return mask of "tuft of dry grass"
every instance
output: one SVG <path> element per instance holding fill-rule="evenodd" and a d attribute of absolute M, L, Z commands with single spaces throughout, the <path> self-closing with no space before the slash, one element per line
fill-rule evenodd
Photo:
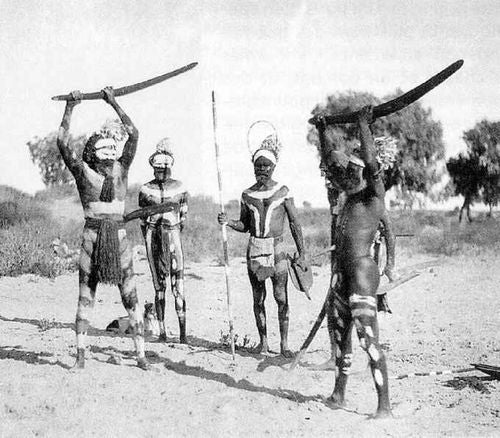
<path fill-rule="evenodd" d="M 75 253 L 79 249 L 83 222 L 79 205 L 75 203 L 74 220 L 56 220 L 51 213 L 54 196 L 76 196 L 74 187 L 51 189 L 38 193 L 33 197 L 10 187 L 0 186 L 0 276 L 12 276 L 28 273 L 51 277 L 76 269 L 76 258 L 62 258 L 54 251 L 53 242 L 57 239 L 68 247 L 69 252 Z M 397 252 L 411 254 L 421 253 L 451 256 L 464 253 L 478 254 L 485 251 L 495 250 L 500 244 L 499 219 L 478 215 L 472 224 L 466 223 L 458 224 L 457 216 L 445 211 L 390 211 L 395 233 L 413 233 L 414 237 L 397 239 Z M 217 222 L 218 204 L 207 196 L 194 196 L 190 198 L 188 218 L 183 235 L 183 244 L 186 260 L 197 262 L 204 260 L 222 262 L 222 241 L 220 227 Z M 330 246 L 330 215 L 327 209 L 310 208 L 298 209 L 306 247 L 310 256 L 320 252 Z M 245 256 L 248 235 L 228 230 L 229 253 L 231 258 Z M 127 233 L 133 245 L 144 245 L 138 221 L 132 221 L 127 224 Z M 132 185 L 127 193 L 126 212 L 137 208 L 137 198 L 140 185 Z M 225 207 L 229 218 L 239 218 L 239 203 L 231 200 Z M 286 225 L 285 242 L 289 251 L 294 252 L 295 245 Z M 312 261 L 317 264 L 328 263 L 329 257 L 325 256 Z"/>

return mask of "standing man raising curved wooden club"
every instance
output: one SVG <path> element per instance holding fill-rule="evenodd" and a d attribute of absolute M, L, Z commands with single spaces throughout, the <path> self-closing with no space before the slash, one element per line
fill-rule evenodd
<path fill-rule="evenodd" d="M 99 282 L 117 285 L 120 291 L 122 302 L 129 315 L 133 338 L 137 355 L 137 366 L 143 369 L 148 369 L 149 365 L 144 353 L 144 334 L 143 317 L 139 308 L 132 262 L 132 254 L 123 224 L 124 205 L 128 181 L 128 171 L 136 153 L 138 137 L 138 131 L 128 116 L 116 102 L 112 87 L 107 87 L 102 90 L 103 98 L 116 112 L 124 126 L 128 136 L 121 157 L 117 157 L 116 142 L 111 132 L 107 131 L 94 133 L 88 140 L 81 157 L 77 157 L 69 146 L 69 129 L 73 109 L 80 101 L 81 94 L 78 90 L 71 93 L 72 99 L 67 102 L 57 141 L 58 147 L 65 163 L 75 178 L 85 217 L 79 263 L 79 295 L 76 319 L 77 354 L 75 368 L 85 368 L 85 345 L 89 322 L 95 301 L 96 288 Z"/>
<path fill-rule="evenodd" d="M 328 148 L 321 153 L 326 176 L 338 191 L 345 192 L 348 197 L 336 222 L 335 238 L 338 279 L 334 287 L 333 296 L 327 309 L 330 335 L 336 342 L 335 353 L 338 371 L 333 392 L 330 400 L 334 406 L 342 407 L 345 403 L 345 391 L 352 358 L 351 339 L 352 328 L 355 327 L 362 348 L 368 353 L 370 365 L 378 397 L 377 417 L 391 416 L 386 360 L 379 343 L 379 331 L 377 317 L 377 291 L 379 284 L 379 269 L 371 255 L 371 248 L 380 222 L 384 220 L 386 215 L 384 202 L 385 190 L 376 157 L 376 151 L 369 125 L 372 120 L 372 107 L 364 107 L 357 115 L 361 147 L 358 156 L 350 155 Z M 320 131 L 324 129 L 324 118 L 319 117 L 316 125 Z M 325 144 L 321 142 L 322 149 Z"/>

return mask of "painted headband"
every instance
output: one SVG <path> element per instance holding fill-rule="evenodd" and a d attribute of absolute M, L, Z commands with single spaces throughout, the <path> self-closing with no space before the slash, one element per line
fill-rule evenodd
<path fill-rule="evenodd" d="M 275 165 L 277 164 L 277 159 L 275 155 L 271 150 L 267 149 L 258 149 L 254 154 L 252 158 L 252 162 L 255 163 L 258 158 L 261 157 L 267 158 L 269 160 Z"/>
<path fill-rule="evenodd" d="M 157 168 L 170 168 L 173 166 L 174 160 L 173 156 L 169 154 L 163 153 L 155 153 L 150 157 L 149 162 L 152 167 Z"/>

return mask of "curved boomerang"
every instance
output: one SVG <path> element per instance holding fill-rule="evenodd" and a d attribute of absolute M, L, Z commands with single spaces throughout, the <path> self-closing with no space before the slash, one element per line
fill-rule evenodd
<path fill-rule="evenodd" d="M 144 89 L 190 70 L 198 64 L 197 61 L 175 70 L 142 82 L 115 89 L 113 94 L 116 96 L 122 96 Z M 90 100 L 103 99 L 102 91 L 97 92 L 87 93 L 82 93 L 81 100 Z M 51 99 L 57 101 L 66 100 L 71 100 L 72 98 L 70 94 L 54 96 Z"/>
<path fill-rule="evenodd" d="M 420 85 L 409 91 L 394 99 L 374 107 L 373 110 L 373 120 L 391 114 L 404 108 L 420 98 L 454 74 L 457 70 L 461 68 L 464 62 L 463 60 L 458 60 Z M 325 116 L 325 121 L 327 125 L 337 124 L 354 123 L 356 122 L 359 111 Z M 318 122 L 317 115 L 307 121 L 315 126 Z"/>
<path fill-rule="evenodd" d="M 123 217 L 124 222 L 128 222 L 135 219 L 142 219 L 152 215 L 157 214 L 173 211 L 175 209 L 176 203 L 168 202 L 164 202 L 164 203 L 147 206 L 133 211 L 127 214 Z"/>

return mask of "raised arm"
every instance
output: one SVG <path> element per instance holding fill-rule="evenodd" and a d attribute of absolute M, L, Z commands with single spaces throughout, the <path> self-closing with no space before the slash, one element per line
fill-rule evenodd
<path fill-rule="evenodd" d="M 384 215 L 381 220 L 383 224 L 384 229 L 383 234 L 385 242 L 386 248 L 386 265 L 384 269 L 384 273 L 392 283 L 393 279 L 393 272 L 395 264 L 395 250 L 396 240 L 392 225 L 392 222 L 388 214 L 387 210 L 385 210 Z"/>
<path fill-rule="evenodd" d="M 76 156 L 69 146 L 70 135 L 69 131 L 72 114 L 74 107 L 80 103 L 80 91 L 74 91 L 69 94 L 74 98 L 71 100 L 67 100 L 63 118 L 58 132 L 57 145 L 64 162 L 73 175 L 81 168 L 82 161 L 80 157 L 76 157 Z"/>
<path fill-rule="evenodd" d="M 116 101 L 112 87 L 107 87 L 102 90 L 103 94 L 103 99 L 115 110 L 126 130 L 128 137 L 123 149 L 122 155 L 119 160 L 123 167 L 127 169 L 129 168 L 135 156 L 137 148 L 138 138 L 138 131 L 127 114 L 123 110 Z"/>
<path fill-rule="evenodd" d="M 293 198 L 286 198 L 284 204 L 285 208 L 289 222 L 290 226 L 291 233 L 296 245 L 299 257 L 299 265 L 301 260 L 305 260 L 305 249 L 303 237 L 302 230 L 301 226 L 298 220 L 298 214 L 293 201 Z"/>
<path fill-rule="evenodd" d="M 368 186 L 376 190 L 380 184 L 381 180 L 378 170 L 378 164 L 376 160 L 376 150 L 374 144 L 373 137 L 369 125 L 373 119 L 372 110 L 373 110 L 372 106 L 366 106 L 360 110 L 358 120 L 359 133 L 361 148 L 360 146 L 361 157 L 365 164 L 365 175 Z"/>
<path fill-rule="evenodd" d="M 320 168 L 322 172 L 326 172 L 327 162 L 327 157 L 331 149 L 327 144 L 326 139 L 326 127 L 327 127 L 324 115 L 318 115 L 317 118 L 316 128 L 318 131 L 319 143 L 320 143 L 319 147 L 320 157 Z"/>
<path fill-rule="evenodd" d="M 342 206 L 340 200 L 340 193 L 331 183 L 327 178 L 325 186 L 326 185 L 328 201 L 330 206 L 331 221 L 330 226 L 330 245 L 334 245 L 336 242 L 336 235 L 337 221 L 339 214 L 340 216 Z M 330 258 L 332 274 L 333 275 L 335 270 L 336 262 L 336 252 L 331 252 Z"/>

